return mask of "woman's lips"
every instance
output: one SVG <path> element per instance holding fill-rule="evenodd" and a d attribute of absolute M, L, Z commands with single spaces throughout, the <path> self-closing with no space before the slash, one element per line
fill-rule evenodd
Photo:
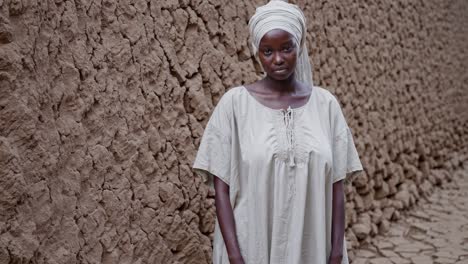
<path fill-rule="evenodd" d="M 281 69 L 277 69 L 273 71 L 276 73 L 281 73 L 279 74 L 283 73 L 286 73 L 287 72 L 287 68 L 283 68 Z"/>

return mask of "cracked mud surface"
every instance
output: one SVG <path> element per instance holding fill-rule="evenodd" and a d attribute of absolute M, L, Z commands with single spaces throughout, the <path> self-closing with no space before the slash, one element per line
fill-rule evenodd
<path fill-rule="evenodd" d="M 468 249 L 466 245 L 468 238 L 468 225 L 466 220 L 468 216 L 468 172 L 465 167 L 465 171 L 458 171 L 451 176 L 456 180 L 442 189 L 438 189 L 424 201 L 406 215 L 402 220 L 395 223 L 385 235 L 380 235 L 373 239 L 371 243 L 364 245 L 355 252 L 354 264 L 462 264 L 468 262 Z"/>

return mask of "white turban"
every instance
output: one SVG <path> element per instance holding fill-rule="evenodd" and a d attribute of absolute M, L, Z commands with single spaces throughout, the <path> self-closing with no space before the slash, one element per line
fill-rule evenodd
<path fill-rule="evenodd" d="M 298 55 L 295 73 L 296 79 L 309 85 L 313 86 L 311 65 L 310 65 L 306 43 L 306 20 L 304 15 L 298 6 L 279 0 L 272 0 L 266 5 L 258 7 L 255 13 L 251 18 L 249 22 L 250 36 L 251 34 L 253 52 L 255 56 L 258 56 L 259 45 L 262 38 L 266 33 L 274 29 L 280 29 L 290 33 L 293 37 L 298 51 Z"/>

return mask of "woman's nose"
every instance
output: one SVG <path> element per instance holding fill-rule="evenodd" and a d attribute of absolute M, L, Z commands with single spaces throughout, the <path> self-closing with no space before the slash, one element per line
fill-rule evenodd
<path fill-rule="evenodd" d="M 277 65 L 279 65 L 283 63 L 284 61 L 284 60 L 280 53 L 279 52 L 275 52 L 274 55 L 274 63 Z"/>

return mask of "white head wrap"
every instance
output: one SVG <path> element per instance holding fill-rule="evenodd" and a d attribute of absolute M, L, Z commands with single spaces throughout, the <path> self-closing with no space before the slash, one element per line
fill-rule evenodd
<path fill-rule="evenodd" d="M 249 26 L 252 42 L 252 46 L 255 56 L 258 56 L 259 45 L 262 38 L 266 33 L 274 29 L 280 29 L 290 33 L 293 37 L 297 48 L 298 54 L 295 75 L 296 79 L 312 87 L 313 86 L 312 75 L 312 70 L 309 59 L 306 43 L 306 20 L 304 15 L 298 6 L 279 0 L 272 0 L 266 5 L 258 7 L 255 13 L 251 18 L 249 22 Z"/>

